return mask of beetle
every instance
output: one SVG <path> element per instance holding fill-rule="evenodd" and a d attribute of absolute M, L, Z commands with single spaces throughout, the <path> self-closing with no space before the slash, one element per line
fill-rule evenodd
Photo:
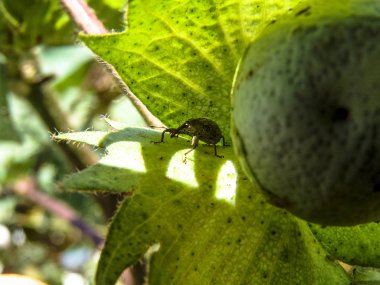
<path fill-rule="evenodd" d="M 161 140 L 153 143 L 163 143 L 165 133 L 170 133 L 170 138 L 177 137 L 181 134 L 192 136 L 192 149 L 186 152 L 185 156 L 196 148 L 198 145 L 199 140 L 214 146 L 214 155 L 220 158 L 223 158 L 223 156 L 217 154 L 216 145 L 222 138 L 223 146 L 229 146 L 225 143 L 225 139 L 217 123 L 207 118 L 193 118 L 188 120 L 177 128 L 166 128 L 162 133 Z"/>

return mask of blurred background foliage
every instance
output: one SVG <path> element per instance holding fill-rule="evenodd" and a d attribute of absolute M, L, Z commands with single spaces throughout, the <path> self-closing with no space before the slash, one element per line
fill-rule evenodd
<path fill-rule="evenodd" d="M 92 149 L 53 143 L 49 135 L 57 131 L 82 130 L 91 128 L 102 129 L 108 128 L 98 117 L 102 114 L 109 114 L 113 119 L 137 126 L 145 126 L 144 121 L 101 64 L 95 61 L 93 55 L 76 40 L 77 29 L 58 1 L 42 0 L 19 1 L 1 0 L 0 5 L 0 207 L 0 273 L 17 273 L 35 277 L 49 284 L 88 284 L 93 275 L 101 237 L 105 235 L 107 222 L 112 215 L 116 205 L 122 197 L 107 195 L 92 196 L 78 193 L 64 193 L 60 191 L 58 181 L 67 174 L 84 168 L 96 162 L 96 154 Z M 123 11 L 127 0 L 89 0 L 89 4 L 96 12 L 99 18 L 109 30 L 122 30 L 124 26 Z M 67 218 L 67 213 L 77 213 L 77 218 Z M 59 209 L 54 209 L 56 201 Z"/>

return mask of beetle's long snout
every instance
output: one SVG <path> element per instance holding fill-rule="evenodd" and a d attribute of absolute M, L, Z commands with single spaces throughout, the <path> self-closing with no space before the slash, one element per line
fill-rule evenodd
<path fill-rule="evenodd" d="M 176 136 L 178 136 L 178 134 L 177 129 L 172 128 L 168 128 L 164 131 L 167 132 L 171 133 L 170 134 L 171 139 L 172 138 Z"/>

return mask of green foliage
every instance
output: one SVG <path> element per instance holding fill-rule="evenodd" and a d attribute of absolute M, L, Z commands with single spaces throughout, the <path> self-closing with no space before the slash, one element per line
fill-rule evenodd
<path fill-rule="evenodd" d="M 129 6 L 128 15 L 128 28 L 125 32 L 101 36 L 82 35 L 82 40 L 101 58 L 115 67 L 121 77 L 150 110 L 168 125 L 175 126 L 192 117 L 209 117 L 219 124 L 225 136 L 229 137 L 230 91 L 236 67 L 248 43 L 271 21 L 298 1 L 195 1 L 173 1 L 132 1 Z"/>
<path fill-rule="evenodd" d="M 371 223 L 350 227 L 323 227 L 314 224 L 310 225 L 312 231 L 322 245 L 333 257 L 349 264 L 354 264 L 364 266 L 380 267 L 380 242 L 379 238 L 380 232 L 380 227 L 378 223 Z"/>
<path fill-rule="evenodd" d="M 68 249 L 72 247 L 88 247 L 91 254 L 95 253 L 95 246 L 69 221 L 48 212 L 36 197 L 17 192 L 16 184 L 27 176 L 35 181 L 41 196 L 46 195 L 54 201 L 66 203 L 88 222 L 90 228 L 98 224 L 96 230 L 103 230 L 104 218 L 102 209 L 89 195 L 85 196 L 79 193 L 63 193 L 56 190 L 56 182 L 73 170 L 73 158 L 64 153 L 60 147 L 50 141 L 48 126 L 53 130 L 57 122 L 68 121 L 82 128 L 88 128 L 93 118 L 98 116 L 97 108 L 108 111 L 108 105 L 101 101 L 102 96 L 111 98 L 107 102 L 118 95 L 115 90 L 112 94 L 105 88 L 100 95 L 94 87 L 94 79 L 89 76 L 90 71 L 96 70 L 93 57 L 83 51 L 84 47 L 73 46 L 77 29 L 58 1 L 35 0 L 29 1 L 18 1 L 0 0 L 0 188 L 0 222 L 1 238 L 0 263 L 1 273 L 13 273 L 33 275 L 49 284 L 62 284 L 66 273 L 73 270 L 61 261 L 67 257 L 73 258 Z M 93 0 L 98 15 L 108 28 L 120 29 L 123 25 L 121 9 L 125 1 L 103 1 Z M 85 276 L 84 262 L 78 254 L 74 259 L 75 271 Z M 49 121 L 46 116 L 54 105 L 57 109 L 71 112 L 57 112 L 57 121 Z M 96 82 L 105 82 L 103 74 L 97 73 Z M 4 233 L 8 233 L 13 238 L 7 241 Z M 66 45 L 55 49 L 51 49 L 52 45 Z M 53 80 L 47 81 L 45 76 L 55 76 Z M 50 99 L 49 105 L 40 98 Z M 76 104 L 72 102 L 80 98 L 80 102 Z M 109 88 L 110 82 L 102 85 Z M 93 272 L 87 278 L 92 278 Z"/>
<path fill-rule="evenodd" d="M 149 262 L 149 284 L 350 284 L 349 277 L 334 259 L 338 259 L 362 265 L 379 266 L 377 235 L 380 226 L 373 224 L 352 228 L 324 228 L 314 225 L 310 227 L 304 222 L 281 210 L 267 204 L 255 185 L 251 184 L 241 171 L 232 148 L 218 146 L 218 152 L 226 158 L 220 159 L 213 156 L 213 148 L 202 144 L 183 161 L 183 155 L 190 147 L 190 142 L 181 138 L 171 139 L 167 136 L 163 144 L 150 143 L 160 139 L 161 132 L 141 128 L 121 126 L 119 131 L 66 133 L 54 137 L 59 140 L 95 145 L 103 156 L 96 165 L 68 177 L 60 183 L 63 188 L 77 191 L 118 193 L 126 196 L 111 224 L 106 243 L 100 259 L 96 280 L 98 284 L 113 284 L 125 267 L 135 264 L 145 255 Z M 102 36 L 82 36 L 83 41 L 102 59 L 115 67 L 122 79 L 159 119 L 173 128 L 189 118 L 206 116 L 218 122 L 229 141 L 230 95 L 236 70 L 246 47 L 271 23 L 289 12 L 301 1 L 291 0 L 284 1 L 274 0 L 182 1 L 137 0 L 129 2 L 126 31 Z M 17 139 L 11 118 L 23 141 L 10 147 L 0 146 L 0 181 L 2 185 L 10 179 L 26 173 L 33 173 L 38 179 L 42 188 L 51 193 L 53 183 L 68 172 L 71 165 L 58 149 L 47 141 L 48 132 L 35 112 L 42 104 L 35 103 L 33 110 L 19 94 L 11 96 L 5 83 L 6 73 L 18 87 L 30 87 L 15 70 L 21 69 L 21 58 L 36 56 L 29 51 L 40 45 L 60 45 L 72 42 L 74 26 L 57 1 L 39 0 L 29 1 L 26 8 L 24 1 L 0 0 L 0 52 L 6 56 L 7 72 L 0 66 L 0 139 Z M 32 263 L 41 266 L 41 271 L 50 273 L 51 284 L 58 283 L 53 275 L 62 275 L 61 269 L 46 260 L 73 243 L 78 243 L 82 238 L 65 223 L 40 217 L 44 214 L 32 209 L 35 214 L 15 214 L 20 203 L 12 197 L 0 203 L 1 222 L 24 227 L 37 237 L 42 232 L 48 234 L 46 240 L 10 251 L 1 256 L 1 262 L 8 261 L 9 268 L 21 272 Z M 78 55 L 76 62 L 71 64 L 63 76 L 64 63 L 56 60 L 60 57 L 69 63 L 67 52 L 55 50 L 50 55 L 61 77 L 50 86 L 61 94 L 55 98 L 59 103 L 60 109 L 66 111 L 67 119 L 83 129 L 91 122 L 91 108 L 99 104 L 90 92 L 81 93 L 91 63 L 87 57 L 70 49 L 69 55 L 72 60 Z M 121 17 L 124 0 L 89 1 L 107 27 L 120 30 L 124 27 Z M 90 219 L 100 219 L 100 210 L 91 206 L 90 201 L 71 193 L 64 198 Z M 374 270 L 353 278 L 354 284 L 375 284 Z M 343 7 L 348 10 L 363 2 L 351 0 L 344 5 L 336 4 L 336 12 Z M 45 243 L 64 239 L 65 244 L 51 242 L 49 249 Z M 36 61 L 43 66 L 46 59 L 42 57 Z M 306 3 L 297 7 L 295 11 L 305 8 Z M 29 91 L 28 96 L 36 95 Z"/>
<path fill-rule="evenodd" d="M 351 284 L 356 285 L 379 285 L 380 283 L 380 274 L 379 270 L 375 268 L 363 267 L 355 266 L 352 271 L 353 279 L 355 281 Z"/>
<path fill-rule="evenodd" d="M 64 180 L 62 186 L 72 190 L 125 193 L 129 197 L 122 204 L 112 222 L 98 268 L 96 284 L 113 284 L 125 267 L 135 264 L 150 249 L 160 247 L 150 258 L 149 284 L 349 284 L 348 275 L 332 260 L 336 258 L 377 267 L 379 261 L 375 236 L 380 226 L 372 224 L 356 228 L 320 228 L 312 224 L 313 234 L 306 223 L 283 211 L 268 205 L 256 188 L 249 183 L 240 169 L 231 148 L 220 149 L 225 159 L 214 158 L 212 148 L 201 145 L 183 162 L 184 148 L 190 148 L 187 140 L 166 138 L 165 144 L 151 144 L 160 138 L 160 132 L 136 128 L 127 128 L 114 132 L 92 132 L 59 134 L 55 139 L 95 145 L 105 151 L 104 157 L 95 165 Z M 165 123 L 173 128 L 189 118 L 206 116 L 218 122 L 225 136 L 229 137 L 230 94 L 236 69 L 247 45 L 269 24 L 283 14 L 301 11 L 308 3 L 295 7 L 299 1 L 151 1 L 131 1 L 128 12 L 128 29 L 124 32 L 101 36 L 82 35 L 83 41 L 105 61 L 113 66 L 135 94 Z M 357 0 L 348 2 L 345 9 L 352 9 L 361 1 Z M 334 2 L 338 11 L 344 5 Z M 368 248 L 363 256 L 362 246 Z"/>
<path fill-rule="evenodd" d="M 0 3 L 0 35 L 0 51 L 9 54 L 17 52 L 21 53 L 40 44 L 49 45 L 58 45 L 69 44 L 73 42 L 73 34 L 74 26 L 69 17 L 63 10 L 59 1 L 41 0 L 31 0 L 27 2 L 23 1 L 2 0 Z M 126 0 L 119 0 L 111 2 L 94 0 L 88 2 L 98 11 L 99 16 L 106 26 L 110 28 L 122 29 L 122 9 Z"/>
<path fill-rule="evenodd" d="M 55 139 L 83 143 L 88 143 L 105 149 L 106 154 L 96 165 L 66 179 L 63 183 L 64 188 L 75 190 L 122 192 L 132 196 L 123 202 L 111 225 L 98 267 L 97 284 L 114 284 L 124 268 L 137 262 L 152 245 L 159 244 L 159 251 L 153 255 L 150 265 L 149 284 L 349 284 L 348 277 L 340 266 L 326 256 L 329 256 L 316 241 L 306 223 L 281 210 L 267 204 L 262 196 L 245 177 L 239 168 L 231 148 L 223 148 L 218 151 L 226 157 L 220 160 L 213 155 L 213 148 L 203 145 L 199 146 L 187 160 L 183 163 L 183 155 L 190 143 L 182 139 L 169 139 L 168 135 L 164 144 L 151 143 L 160 139 L 160 132 L 147 129 L 127 128 L 116 132 L 91 132 L 59 134 Z"/>
<path fill-rule="evenodd" d="M 72 30 L 74 26 L 70 21 L 68 16 L 61 10 L 59 2 L 46 0 L 36 0 L 28 1 L 26 10 L 26 3 L 23 1 L 4 0 L 0 2 L 0 13 L 1 17 L 0 26 L 4 25 L 4 37 L 0 45 L 2 47 L 0 51 L 9 54 L 17 52 L 21 53 L 41 43 L 50 44 L 66 44 L 72 42 Z"/>

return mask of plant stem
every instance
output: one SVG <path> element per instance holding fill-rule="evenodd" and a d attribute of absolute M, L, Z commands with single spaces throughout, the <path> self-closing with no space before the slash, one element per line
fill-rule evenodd
<path fill-rule="evenodd" d="M 30 94 L 26 97 L 38 113 L 39 115 L 47 126 L 50 132 L 53 132 L 57 129 L 61 131 L 70 131 L 71 129 L 68 123 L 65 119 L 65 115 L 64 115 L 52 96 L 48 92 L 44 92 L 42 85 L 38 83 L 32 85 L 30 90 Z M 87 167 L 96 163 L 98 159 L 94 153 L 88 147 L 80 148 L 65 144 L 59 144 L 60 148 L 65 154 L 68 158 L 71 163 L 73 168 L 81 170 L 87 168 Z"/>
<path fill-rule="evenodd" d="M 61 0 L 61 2 L 66 9 L 70 15 L 72 19 L 85 33 L 90 34 L 103 34 L 107 33 L 107 31 L 103 24 L 97 17 L 95 13 L 87 4 L 84 0 Z"/>
<path fill-rule="evenodd" d="M 91 227 L 83 220 L 79 216 L 71 207 L 64 203 L 39 191 L 36 181 L 31 177 L 26 177 L 26 178 L 18 180 L 12 188 L 13 192 L 25 197 L 40 206 L 44 209 L 50 212 L 56 216 L 61 218 L 69 222 L 74 226 L 80 230 L 84 235 L 88 237 L 93 241 L 97 248 L 100 248 L 103 244 L 103 238 Z"/>

